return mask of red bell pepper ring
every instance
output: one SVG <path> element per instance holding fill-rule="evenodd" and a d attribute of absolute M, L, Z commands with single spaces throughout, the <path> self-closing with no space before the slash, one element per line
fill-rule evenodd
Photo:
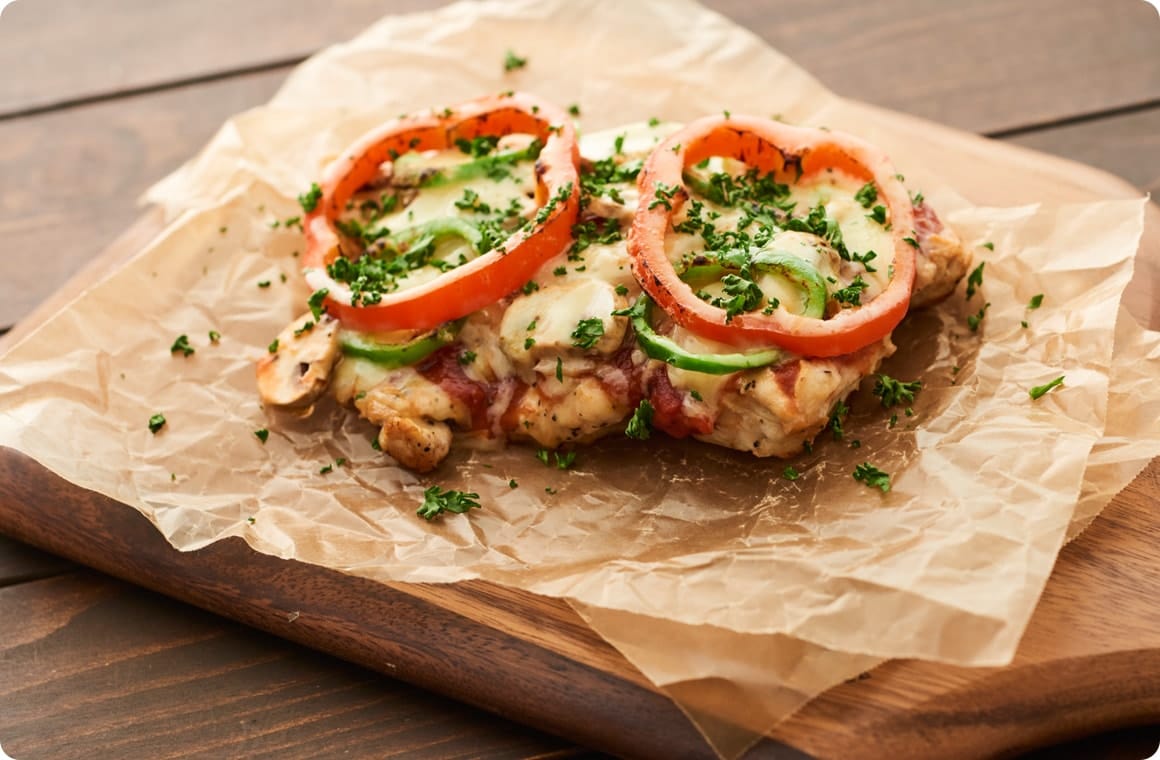
<path fill-rule="evenodd" d="M 737 346 L 775 346 L 805 356 L 829 357 L 851 353 L 886 337 L 906 314 L 915 276 L 915 245 L 905 239 L 914 235 L 913 207 L 908 194 L 882 151 L 856 138 L 840 133 L 793 126 L 746 115 L 701 118 L 670 136 L 653 150 L 637 179 L 641 198 L 627 241 L 635 277 L 651 298 L 677 323 L 702 336 Z M 715 156 L 734 158 L 766 174 L 800 166 L 802 178 L 833 168 L 861 181 L 875 183 L 879 199 L 889 209 L 894 247 L 893 274 L 883 292 L 862 305 L 840 311 L 827 320 L 776 310 L 771 313 L 744 313 L 727 320 L 726 312 L 698 298 L 692 288 L 681 280 L 665 252 L 665 239 L 675 216 L 690 196 L 681 176 L 686 168 Z M 650 203 L 660 189 L 669 203 Z"/>
<path fill-rule="evenodd" d="M 327 168 L 320 183 L 321 195 L 315 207 L 304 219 L 306 247 L 302 262 L 306 280 L 314 291 L 326 289 L 325 310 L 349 328 L 365 331 L 384 331 L 402 329 L 431 329 L 490 305 L 524 285 L 544 262 L 557 254 L 569 243 L 579 206 L 579 149 L 573 123 L 561 109 L 523 93 L 506 93 L 482 98 L 448 109 L 401 117 L 365 134 Z M 377 304 L 353 305 L 351 289 L 328 275 L 326 267 L 341 255 L 336 222 L 352 195 L 376 176 L 381 165 L 407 152 L 452 148 L 458 140 L 529 132 L 544 143 L 536 165 L 536 199 L 539 206 L 552 205 L 548 213 L 538 215 L 534 226 L 514 234 L 502 245 L 426 283 L 384 295 Z"/>

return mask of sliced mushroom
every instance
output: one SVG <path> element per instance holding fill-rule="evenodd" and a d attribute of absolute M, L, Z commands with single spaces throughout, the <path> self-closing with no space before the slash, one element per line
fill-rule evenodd
<path fill-rule="evenodd" d="M 292 322 L 277 337 L 275 351 L 266 355 L 257 364 L 257 381 L 259 393 L 264 404 L 285 409 L 300 409 L 311 406 L 328 387 L 332 371 L 341 354 L 338 336 L 339 322 L 325 315 L 316 323 L 311 314 L 307 313 Z"/>

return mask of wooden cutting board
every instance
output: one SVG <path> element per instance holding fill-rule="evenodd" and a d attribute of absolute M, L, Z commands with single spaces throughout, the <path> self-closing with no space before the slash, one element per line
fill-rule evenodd
<path fill-rule="evenodd" d="M 192 553 L 175 552 L 143 516 L 125 505 L 68 484 L 19 452 L 0 448 L 0 532 L 107 573 L 364 666 L 608 752 L 633 757 L 712 757 L 712 752 L 681 712 L 562 602 L 480 582 L 450 585 L 380 584 L 309 565 L 254 553 L 239 539 L 229 539 Z M 1160 571 L 1160 513 L 1160 460 L 1155 460 L 1077 541 L 1065 548 L 1012 664 L 1003 668 L 969 669 L 912 661 L 892 661 L 863 678 L 841 685 L 806 706 L 750 752 L 750 757 L 794 758 L 806 753 L 820 757 L 971 757 L 1009 753 L 1121 726 L 1160 722 L 1160 602 L 1153 591 Z M 0 343 L 17 340 L 140 247 L 160 228 L 156 213 L 149 214 Z M 1145 297 L 1159 287 L 1160 210 L 1152 206 L 1139 276 L 1150 278 Z M 1127 299 L 1134 312 L 1159 321 L 1154 304 Z"/>

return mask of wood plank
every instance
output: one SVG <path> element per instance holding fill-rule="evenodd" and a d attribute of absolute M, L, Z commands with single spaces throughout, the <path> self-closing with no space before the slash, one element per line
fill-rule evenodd
<path fill-rule="evenodd" d="M 1018 3 L 994 0 L 965 3 L 931 3 L 927 0 L 894 0 L 780 4 L 775 8 L 746 0 L 708 0 L 707 4 L 757 33 L 799 62 L 837 92 L 974 131 L 993 132 L 1160 100 L 1160 47 L 1155 44 L 1156 14 L 1141 0 L 1030 0 Z M 68 0 L 21 0 L 8 9 L 0 26 L 0 70 L 21 73 L 0 80 L 0 114 L 45 108 L 50 105 L 297 60 L 324 46 L 351 37 L 381 15 L 439 6 L 439 0 L 342 0 L 328 4 L 325 12 L 305 0 L 220 0 L 161 4 L 145 0 L 113 0 L 96 4 Z"/>
<path fill-rule="evenodd" d="M 0 588 L 7 586 L 52 576 L 67 572 L 76 568 L 74 564 L 56 556 L 43 552 L 25 544 L 0 536 Z"/>
<path fill-rule="evenodd" d="M 0 70 L 19 74 L 0 79 L 0 115 L 42 109 L 58 103 L 89 99 L 299 61 L 322 47 L 350 38 L 384 14 L 438 7 L 444 0 L 332 0 L 323 5 L 307 0 L 208 0 L 158 3 L 154 0 L 103 0 L 97 4 L 80 0 L 20 0 L 5 10 L 0 28 Z"/>
<path fill-rule="evenodd" d="M 776 11 L 746 0 L 712 0 L 708 4 L 723 11 L 789 55 L 837 93 L 976 133 L 995 133 L 1160 99 L 1160 51 L 1155 10 L 1139 0 L 1110 0 L 1094 3 L 1087 0 L 978 0 L 968 3 L 933 3 L 928 0 L 882 0 L 878 2 L 802 3 L 779 5 Z"/>
<path fill-rule="evenodd" d="M 631 667 L 576 621 L 567 607 L 526 595 L 480 595 L 475 610 L 445 608 L 434 593 L 421 598 L 396 588 L 254 553 L 234 538 L 192 553 L 175 552 L 138 513 L 103 497 L 68 486 L 24 456 L 0 450 L 0 476 L 14 487 L 0 498 L 0 530 L 245 623 L 324 650 L 397 677 L 621 755 L 645 756 L 708 755 L 678 710 L 631 675 Z M 1146 561 L 1159 518 L 1146 509 L 1160 485 L 1159 462 L 1117 499 L 1090 531 L 1065 550 L 1014 665 L 1003 669 L 968 669 L 916 662 L 890 662 L 865 679 L 843 685 L 813 702 L 775 732 L 779 739 L 821 757 L 870 757 L 939 754 L 950 757 L 989 754 L 1147 720 L 1160 713 L 1160 621 L 1150 611 L 1152 573 Z M 513 613 L 509 606 L 559 632 L 556 638 L 535 643 L 488 624 Z M 752 757 L 800 757 L 784 745 L 767 740 Z M 5 615 L 0 642 L 18 639 L 22 615 Z M 577 647 L 591 648 L 607 670 L 580 664 L 572 654 Z M 33 516 L 19 507 L 35 497 L 42 506 Z"/>
<path fill-rule="evenodd" d="M 1151 193 L 1155 200 L 1160 198 L 1160 161 L 1154 157 L 1160 156 L 1160 106 L 1137 112 L 1013 136 L 1005 140 L 1022 146 L 1063 156 L 1107 170 L 1122 177 L 1145 192 Z M 1160 21 L 1157 21 L 1157 36 L 1160 40 Z"/>
<path fill-rule="evenodd" d="M 86 758 L 95 753 L 122 758 L 215 757 L 314 757 L 323 746 L 328 756 L 391 757 L 414 755 L 450 758 L 598 758 L 556 739 L 415 688 L 90 572 L 81 572 L 0 590 L 0 711 L 0 736 L 5 752 L 16 758 Z"/>
<path fill-rule="evenodd" d="M 0 182 L 0 232 L 6 254 L 0 258 L 0 327 L 9 327 L 73 275 L 140 215 L 135 201 L 148 186 L 192 156 L 230 115 L 265 102 L 282 82 L 288 69 L 74 108 L 58 112 L 0 122 L 0 160 L 5 176 L 21 180 Z"/>
<path fill-rule="evenodd" d="M 0 494 L 0 531 L 89 566 L 288 639 L 316 648 L 391 676 L 616 755 L 647 757 L 713 757 L 703 740 L 672 702 L 631 674 L 632 667 L 577 618 L 568 606 L 524 594 L 483 597 L 470 615 L 388 585 L 343 575 L 332 570 L 254 553 L 239 539 L 225 539 L 196 552 L 176 552 L 141 514 L 100 495 L 72 487 L 16 451 L 0 448 L 0 480 L 11 486 Z M 560 633 L 553 640 L 536 643 L 487 624 L 512 614 L 506 605 L 516 603 L 525 619 L 542 620 Z M 769 742 L 759 756 L 787 760 L 803 757 L 797 751 Z M 580 647 L 592 651 L 587 660 L 609 663 L 610 671 L 588 666 L 568 655 Z M 22 507 L 31 502 L 39 505 L 33 513 Z"/>

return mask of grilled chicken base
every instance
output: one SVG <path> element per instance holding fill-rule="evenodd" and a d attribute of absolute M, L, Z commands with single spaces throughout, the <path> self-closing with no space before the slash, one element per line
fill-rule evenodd
<path fill-rule="evenodd" d="M 308 332 L 300 327 L 312 317 L 307 312 L 278 335 L 278 351 L 261 359 L 257 383 L 263 403 L 271 407 L 306 411 L 327 391 L 377 427 L 379 447 L 405 467 L 421 472 L 431 471 L 448 455 L 457 431 L 506 441 L 527 441 L 546 448 L 571 447 L 621 432 L 643 399 L 652 404 L 652 427 L 675 437 L 688 437 L 765 457 L 794 456 L 826 426 L 836 404 L 844 399 L 896 349 L 889 337 L 854 353 L 833 358 L 786 357 L 768 366 L 720 376 L 683 370 L 649 358 L 639 346 L 627 318 L 612 313 L 630 306 L 641 292 L 631 273 L 624 239 L 605 239 L 564 250 L 522 291 L 467 317 L 454 341 L 411 366 L 386 368 L 368 359 L 344 355 L 340 325 L 324 315 Z M 918 261 L 911 308 L 929 305 L 947 296 L 966 272 L 971 259 L 952 230 L 945 227 L 928 205 L 919 198 L 915 208 Z M 674 125 L 632 127 L 593 135 L 581 142 L 588 162 L 611 157 L 620 167 L 640 160 Z M 599 231 L 627 227 L 638 201 L 634 182 L 623 182 L 612 192 L 589 196 L 581 217 Z M 861 272 L 870 282 L 867 298 L 881 285 L 868 271 L 852 272 L 823 239 L 795 231 L 774 239 L 783 247 L 807 249 L 822 272 L 830 272 L 837 288 Z M 843 226 L 850 247 L 864 227 L 872 245 L 874 232 L 838 180 L 805 199 L 825 203 L 836 218 L 853 220 Z M 438 193 L 408 192 L 397 214 L 445 214 L 465 188 Z M 498 195 L 491 205 L 516 205 L 525 219 L 535 212 L 518 173 L 507 180 L 476 189 Z M 582 320 L 600 320 L 600 334 L 588 347 L 577 347 L 574 332 Z M 670 324 L 657 327 L 689 348 L 720 349 Z M 697 252 L 695 235 L 675 236 L 669 244 L 674 259 Z M 706 204 L 727 224 L 733 209 Z M 456 157 L 433 157 L 434 165 Z"/>

